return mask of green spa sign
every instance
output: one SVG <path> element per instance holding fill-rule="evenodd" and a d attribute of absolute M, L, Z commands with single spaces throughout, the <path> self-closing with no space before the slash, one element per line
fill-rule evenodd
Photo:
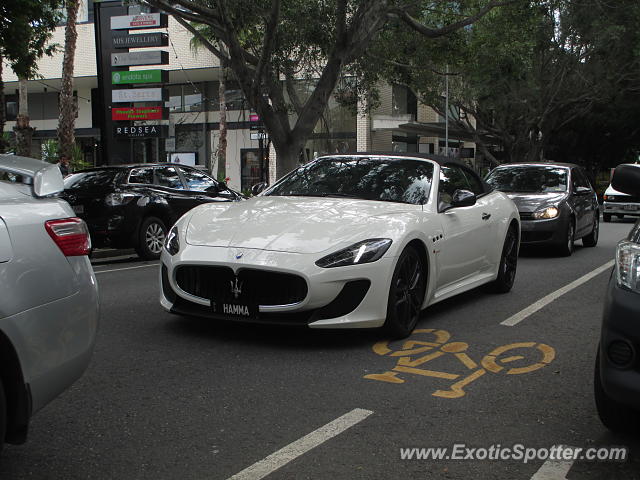
<path fill-rule="evenodd" d="M 164 83 L 168 81 L 168 71 L 164 70 L 156 69 L 154 70 L 126 71 L 120 71 L 112 72 L 112 85 L 135 84 Z"/>

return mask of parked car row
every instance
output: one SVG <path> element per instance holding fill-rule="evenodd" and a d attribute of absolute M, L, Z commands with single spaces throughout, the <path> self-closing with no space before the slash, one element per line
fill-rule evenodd
<path fill-rule="evenodd" d="M 88 257 L 93 246 L 134 247 L 142 258 L 160 258 L 160 304 L 171 313 L 234 321 L 302 325 L 312 328 L 383 328 L 391 337 L 406 338 L 415 327 L 424 308 L 487 283 L 496 293 L 508 293 L 514 284 L 520 244 L 552 244 L 562 255 L 571 255 L 577 238 L 590 248 L 598 243 L 600 206 L 582 168 L 571 164 L 509 164 L 494 169 L 484 181 L 464 164 L 431 154 L 346 154 L 321 157 L 297 169 L 250 200 L 195 168 L 169 164 L 139 164 L 87 169 L 63 179 L 57 166 L 30 159 L 0 154 L 0 276 L 14 279 L 0 300 L 0 443 L 24 441 L 30 417 L 76 380 L 84 372 L 92 352 L 98 321 L 98 288 Z M 612 429 L 628 429 L 630 425 L 640 425 L 640 333 L 635 322 L 640 313 L 640 222 L 617 250 L 615 271 L 610 282 L 595 377 L 597 406 L 603 422 Z M 612 185 L 625 195 L 640 196 L 640 166 L 620 166 Z"/>

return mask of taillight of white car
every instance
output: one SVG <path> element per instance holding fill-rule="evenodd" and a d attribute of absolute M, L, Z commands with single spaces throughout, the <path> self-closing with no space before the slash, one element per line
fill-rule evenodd
<path fill-rule="evenodd" d="M 616 275 L 618 285 L 639 293 L 640 293 L 640 245 L 631 242 L 623 241 L 618 244 L 616 255 Z"/>
<path fill-rule="evenodd" d="M 81 219 L 73 217 L 64 219 L 50 220 L 45 222 L 45 229 L 60 249 L 65 256 L 81 256 L 88 255 L 91 250 L 91 242 L 89 232 L 86 223 Z"/>

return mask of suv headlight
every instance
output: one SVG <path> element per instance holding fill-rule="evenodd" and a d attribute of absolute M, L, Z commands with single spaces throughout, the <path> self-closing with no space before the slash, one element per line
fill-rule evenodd
<path fill-rule="evenodd" d="M 533 219 L 549 219 L 554 218 L 558 216 L 559 212 L 558 208 L 554 206 L 549 206 L 551 207 L 546 207 L 537 211 L 533 213 Z"/>
<path fill-rule="evenodd" d="M 108 206 L 115 206 L 124 205 L 130 202 L 135 196 L 135 195 L 128 193 L 109 193 L 105 198 L 105 204 Z"/>
<path fill-rule="evenodd" d="M 640 293 L 640 245 L 627 241 L 623 241 L 618 244 L 616 252 L 616 277 L 618 286 L 626 288 L 636 292 Z"/>
<path fill-rule="evenodd" d="M 375 262 L 382 257 L 392 244 L 392 240 L 385 238 L 380 238 L 376 239 L 371 239 L 356 243 L 348 247 L 326 256 L 315 262 L 317 266 L 324 268 L 330 268 Z"/>
<path fill-rule="evenodd" d="M 173 256 L 179 252 L 180 246 L 177 226 L 173 226 L 167 235 L 165 242 L 165 248 L 168 253 Z"/>

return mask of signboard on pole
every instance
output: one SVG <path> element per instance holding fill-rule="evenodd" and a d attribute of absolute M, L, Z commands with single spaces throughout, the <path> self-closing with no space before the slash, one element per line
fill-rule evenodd
<path fill-rule="evenodd" d="M 161 107 L 114 107 L 112 110 L 112 120 L 117 121 L 136 121 L 159 120 L 168 119 L 168 109 Z"/>
<path fill-rule="evenodd" d="M 167 130 L 166 126 L 160 125 L 145 125 L 141 126 L 123 126 L 114 127 L 114 137 L 119 138 L 162 138 L 166 137 Z"/>
<path fill-rule="evenodd" d="M 170 153 L 170 163 L 176 163 L 184 165 L 192 166 L 196 166 L 196 152 L 179 152 L 175 153 Z"/>
<path fill-rule="evenodd" d="M 146 14 L 118 16 L 111 17 L 111 30 L 127 29 L 158 28 L 166 28 L 168 25 L 168 18 L 166 14 L 156 13 L 150 13 Z"/>
<path fill-rule="evenodd" d="M 167 90 L 163 88 L 141 88 L 137 89 L 128 89 L 112 90 L 112 102 L 115 103 L 149 102 L 158 101 L 165 101 L 167 96 Z"/>
<path fill-rule="evenodd" d="M 132 84 L 155 83 L 164 83 L 168 82 L 168 71 L 156 69 L 158 70 L 125 71 L 112 72 L 112 84 L 115 85 Z"/>
<path fill-rule="evenodd" d="M 111 66 L 114 67 L 137 66 L 148 65 L 167 65 L 169 62 L 169 55 L 167 51 L 154 50 L 152 51 L 141 51 L 122 53 L 115 53 L 111 54 Z"/>
<path fill-rule="evenodd" d="M 168 34 L 158 32 L 156 33 L 132 34 L 133 35 L 121 34 L 117 34 L 112 37 L 112 44 L 114 48 L 121 48 L 125 49 L 132 48 L 161 47 L 165 47 L 169 45 L 168 38 Z"/>

